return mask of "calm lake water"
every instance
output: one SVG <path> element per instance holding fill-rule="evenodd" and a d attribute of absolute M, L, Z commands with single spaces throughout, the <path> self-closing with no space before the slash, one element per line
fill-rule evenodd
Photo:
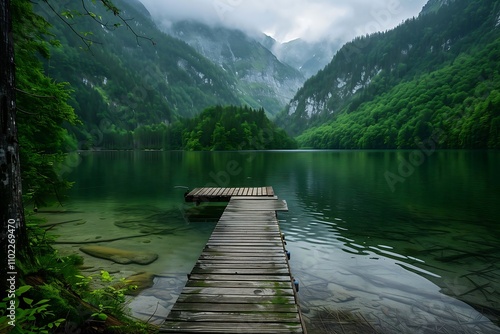
<path fill-rule="evenodd" d="M 185 215 L 193 207 L 183 202 L 184 189 L 175 187 L 221 186 L 226 187 L 255 186 L 273 186 L 276 194 L 288 202 L 289 212 L 279 214 L 281 228 L 286 235 L 291 257 L 292 272 L 300 281 L 299 299 L 311 333 L 355 332 L 408 333 L 499 333 L 500 297 L 500 152 L 454 151 L 423 152 L 413 151 L 270 151 L 266 152 L 110 152 L 82 153 L 68 161 L 65 171 L 75 184 L 63 208 L 64 214 L 46 214 L 51 221 L 76 220 L 52 229 L 58 234 L 61 252 L 82 254 L 78 245 L 66 244 L 76 241 L 103 241 L 101 245 L 157 253 L 160 259 L 149 265 L 120 265 L 86 256 L 86 264 L 96 269 L 103 268 L 121 276 L 140 271 L 151 271 L 157 275 L 154 288 L 145 291 L 129 304 L 136 315 L 149 312 L 161 318 L 175 300 L 212 230 L 215 223 L 190 221 Z M 105 240 L 138 235 L 139 237 L 109 242 Z M 344 325 L 339 327 L 339 318 Z"/>

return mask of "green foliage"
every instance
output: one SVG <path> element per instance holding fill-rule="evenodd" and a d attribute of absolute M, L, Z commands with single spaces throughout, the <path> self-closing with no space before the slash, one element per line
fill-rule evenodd
<path fill-rule="evenodd" d="M 17 104 L 17 111 L 18 134 L 20 145 L 20 153 L 25 199 L 32 202 L 36 205 L 43 205 L 46 199 L 54 198 L 59 199 L 60 194 L 71 185 L 67 182 L 58 178 L 53 165 L 63 160 L 63 154 L 69 147 L 76 147 L 74 140 L 63 127 L 63 123 L 78 124 L 77 118 L 73 110 L 67 103 L 71 93 L 66 83 L 58 83 L 46 76 L 38 56 L 49 57 L 48 51 L 50 44 L 58 45 L 57 41 L 46 42 L 44 38 L 50 38 L 48 23 L 41 17 L 33 13 L 30 2 L 18 0 L 12 2 L 12 12 L 14 25 L 15 41 Z"/>
<path fill-rule="evenodd" d="M 449 2 L 440 9 L 407 21 L 391 31 L 359 37 L 348 43 L 340 50 L 329 65 L 308 81 L 295 97 L 288 108 L 277 118 L 277 122 L 293 134 L 300 135 L 297 139 L 300 146 L 319 148 L 409 148 L 429 139 L 436 130 L 443 133 L 437 146 L 443 148 L 499 148 L 496 95 L 500 88 L 499 79 L 498 52 L 500 32 L 498 25 L 499 8 L 497 0 L 478 1 L 456 0 Z"/>
<path fill-rule="evenodd" d="M 3 332 L 12 327 L 11 333 L 36 334 L 47 334 L 60 326 L 66 319 L 60 318 L 50 320 L 54 317 L 53 308 L 50 303 L 50 299 L 42 299 L 37 301 L 25 296 L 25 293 L 33 287 L 27 285 L 23 285 L 18 288 L 15 293 L 15 327 L 13 327 L 9 324 L 10 318 L 7 317 L 7 307 L 12 298 L 6 297 L 0 304 L 0 331 Z"/>
<path fill-rule="evenodd" d="M 421 75 L 413 81 L 401 83 L 370 101 L 363 102 L 354 112 L 344 112 L 337 114 L 332 122 L 306 131 L 297 138 L 301 146 L 319 148 L 413 148 L 430 139 L 437 130 L 442 134 L 436 146 L 442 148 L 499 148 L 500 100 L 500 67 L 497 60 L 500 55 L 500 41 L 497 40 L 481 51 L 473 55 L 462 54 L 450 64 L 428 74 Z"/>
<path fill-rule="evenodd" d="M 223 106 L 216 106 L 204 110 L 200 115 L 192 119 L 182 121 L 182 141 L 184 149 L 193 151 L 200 150 L 251 150 L 274 149 L 291 149 L 296 148 L 296 144 L 283 130 L 279 129 L 267 118 L 263 109 L 255 110 L 248 107 Z"/>
<path fill-rule="evenodd" d="M 85 327 L 89 320 L 104 321 L 111 315 L 123 322 L 124 326 L 131 326 L 121 331 L 134 333 L 147 332 L 148 328 L 146 324 L 135 323 L 126 316 L 125 309 L 125 294 L 138 288 L 125 279 L 116 279 L 106 271 L 87 276 L 81 274 L 77 266 L 83 265 L 83 258 L 73 255 L 63 257 L 52 247 L 53 237 L 47 235 L 46 231 L 38 226 L 45 221 L 33 217 L 28 215 L 28 228 L 30 244 L 35 260 L 29 267 L 20 266 L 24 278 L 30 277 L 31 281 L 36 282 L 33 287 L 23 290 L 23 298 L 20 303 L 20 308 L 24 310 L 26 317 L 18 318 L 18 323 L 21 328 L 37 333 L 52 328 L 64 318 L 71 324 L 80 328 Z M 93 311 L 89 305 L 94 306 Z"/>
<path fill-rule="evenodd" d="M 84 296 L 83 299 L 90 304 L 97 305 L 98 310 L 90 315 L 99 320 L 106 320 L 110 314 L 116 317 L 123 317 L 124 311 L 125 295 L 130 291 L 137 289 L 137 286 L 132 284 L 124 278 L 117 280 L 106 271 L 101 270 L 100 274 L 96 274 L 87 276 L 79 275 L 74 275 L 80 281 L 76 284 L 82 292 Z M 98 281 L 93 278 L 98 277 Z M 96 285 L 100 285 L 100 287 L 95 287 Z"/>

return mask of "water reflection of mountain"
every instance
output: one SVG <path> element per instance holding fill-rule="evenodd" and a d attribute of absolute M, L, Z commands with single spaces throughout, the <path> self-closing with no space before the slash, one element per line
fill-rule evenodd
<path fill-rule="evenodd" d="M 461 152 L 441 152 L 414 171 L 393 194 L 385 182 L 384 173 L 388 170 L 397 170 L 400 152 L 359 152 L 319 152 L 297 159 L 293 172 L 293 190 L 300 208 L 300 217 L 289 226 L 294 238 L 318 245 L 333 257 L 353 257 L 352 265 L 346 265 L 351 275 L 364 277 L 360 284 L 370 282 L 375 286 L 394 286 L 394 282 L 382 282 L 377 274 L 380 263 L 390 262 L 410 272 L 415 273 L 439 286 L 440 292 L 467 303 L 491 318 L 497 320 L 500 314 L 500 296 L 499 289 L 500 267 L 496 265 L 500 256 L 498 244 L 498 229 L 493 222 L 500 217 L 497 206 L 487 206 L 493 199 L 484 197 L 492 194 L 490 165 L 499 155 L 484 157 L 487 153 L 470 153 L 473 157 Z M 370 266 L 360 271 L 357 263 L 361 258 L 363 262 L 371 262 Z M 404 285 L 405 275 L 397 281 Z"/>

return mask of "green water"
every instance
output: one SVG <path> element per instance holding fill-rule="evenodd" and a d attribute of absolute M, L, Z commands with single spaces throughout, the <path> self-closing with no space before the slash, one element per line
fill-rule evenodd
<path fill-rule="evenodd" d="M 61 215 L 49 215 L 52 220 L 82 219 L 78 223 L 63 224 L 54 229 L 61 241 L 93 241 L 140 234 L 146 236 L 104 243 L 109 246 L 158 253 L 159 259 L 151 265 L 118 265 L 105 260 L 86 258 L 91 267 L 113 270 L 118 274 L 148 270 L 158 275 L 157 285 L 167 289 L 172 304 L 182 287 L 182 281 L 168 286 L 160 278 L 180 278 L 189 272 L 210 234 L 214 223 L 191 223 L 185 215 L 189 206 L 183 202 L 184 190 L 175 186 L 197 187 L 204 186 L 240 187 L 245 186 L 273 186 L 276 194 L 288 202 L 289 212 L 279 215 L 291 255 L 292 272 L 300 281 L 299 298 L 311 333 L 333 331 L 328 322 L 317 320 L 321 312 L 340 310 L 360 316 L 382 333 L 500 333 L 497 325 L 500 312 L 500 178 L 497 174 L 500 166 L 500 152 L 450 151 L 429 152 L 405 151 L 273 151 L 268 152 L 110 152 L 82 153 L 65 167 L 69 178 L 76 182 Z M 79 252 L 78 245 L 60 245 L 62 252 Z M 143 298 L 155 298 L 154 287 Z"/>

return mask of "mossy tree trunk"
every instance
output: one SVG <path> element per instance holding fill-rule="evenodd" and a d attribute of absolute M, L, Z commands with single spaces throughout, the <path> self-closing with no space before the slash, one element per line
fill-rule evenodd
<path fill-rule="evenodd" d="M 2 227 L 0 233 L 1 254 L 0 259 L 0 287 L 6 286 L 6 278 L 14 276 L 18 279 L 20 272 L 16 275 L 10 274 L 18 271 L 18 264 L 28 245 L 22 199 L 21 174 L 19 155 L 19 145 L 17 137 L 15 91 L 15 74 L 14 51 L 10 0 L 1 0 L 0 5 L 0 223 Z M 1 296 L 6 292 L 2 287 Z M 11 262 L 14 258 L 16 263 Z"/>

